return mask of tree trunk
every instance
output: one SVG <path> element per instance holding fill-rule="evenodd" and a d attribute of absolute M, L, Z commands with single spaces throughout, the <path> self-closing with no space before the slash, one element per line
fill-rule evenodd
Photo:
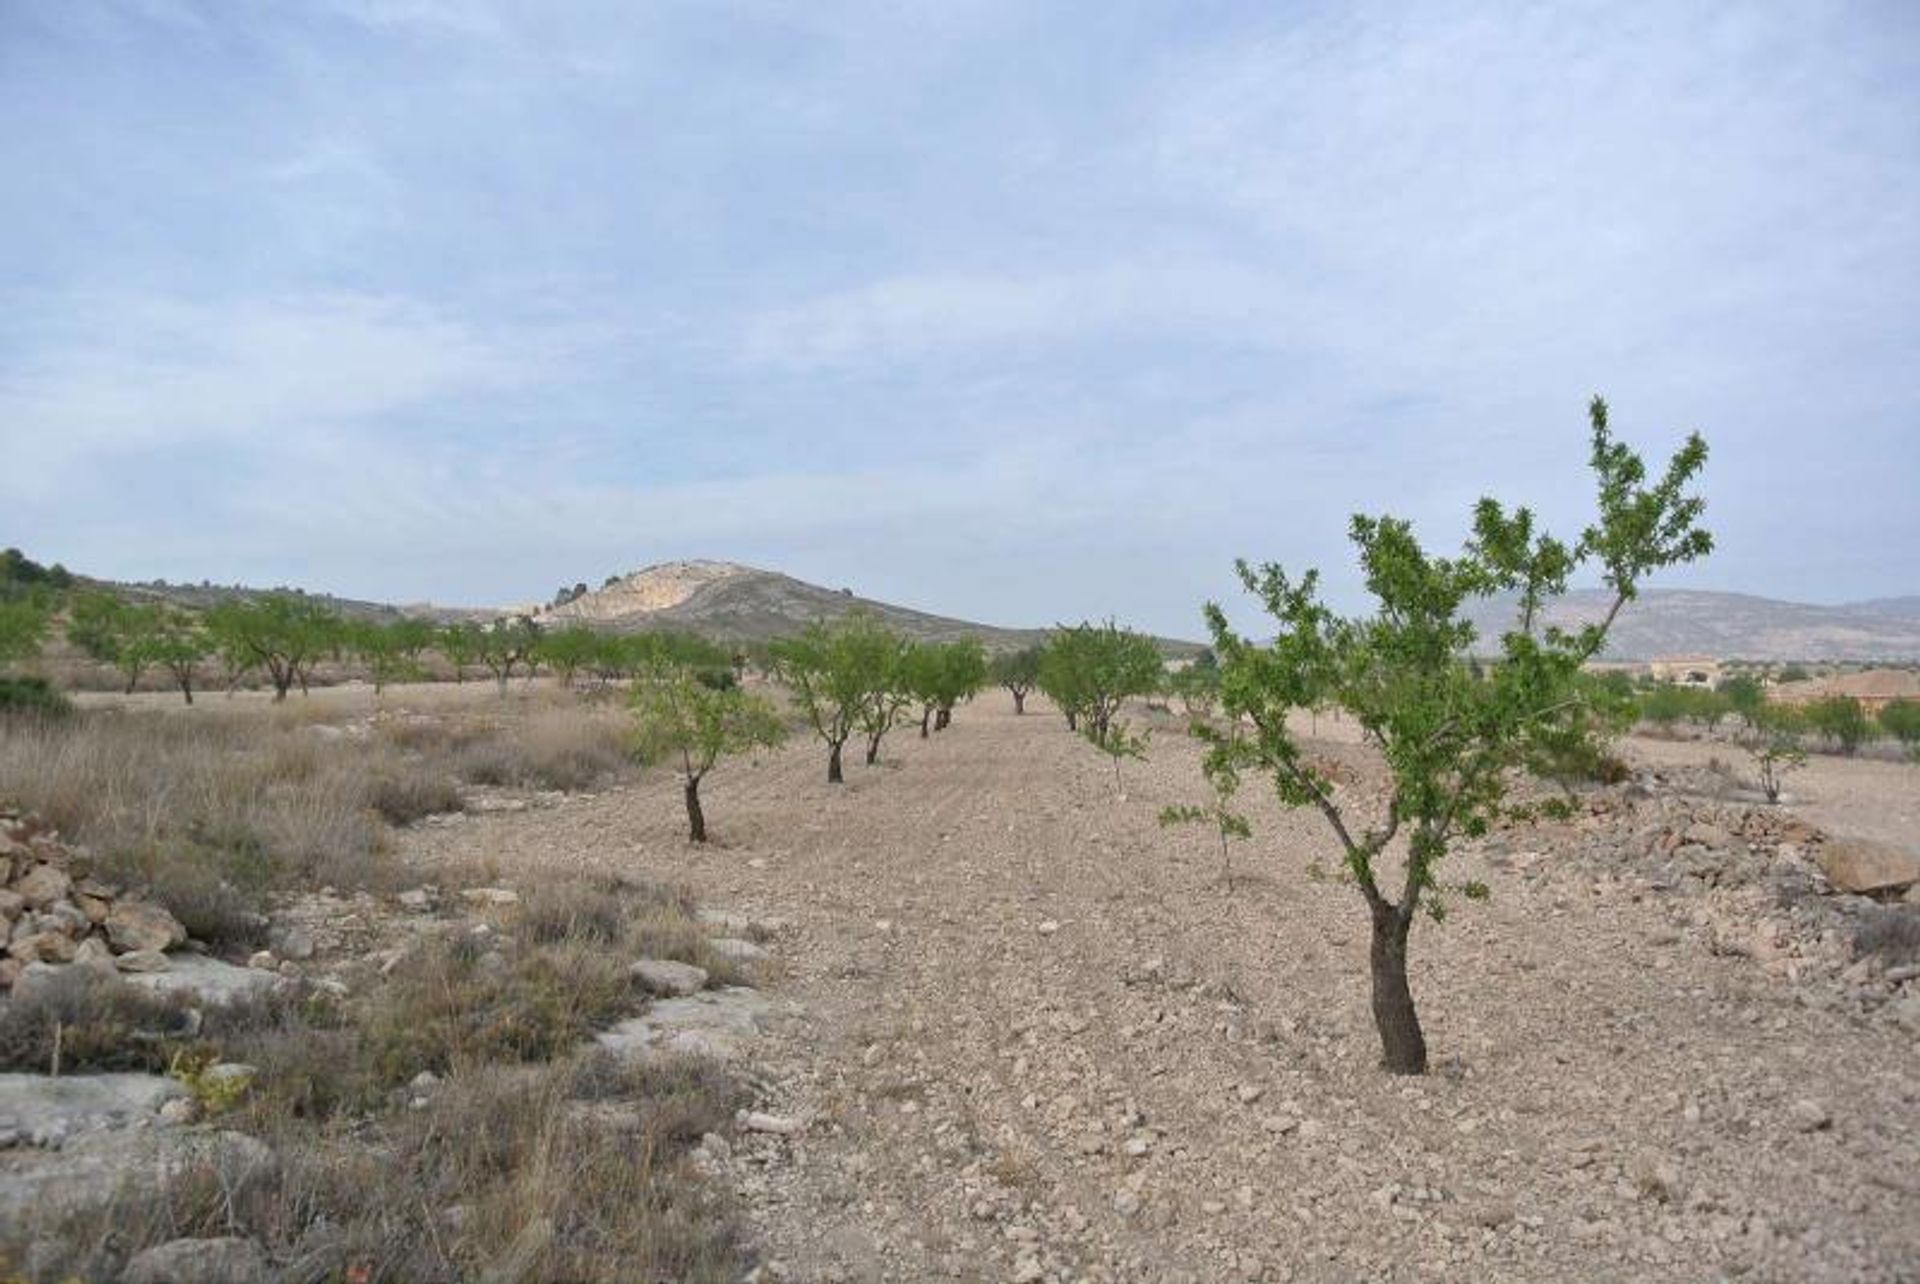
<path fill-rule="evenodd" d="M 1012 692 L 1014 700 L 1016 715 L 1024 715 L 1024 706 L 1025 692 L 1017 690 Z"/>
<path fill-rule="evenodd" d="M 134 693 L 138 679 L 138 673 L 136 672 L 129 675 L 127 679 L 123 694 L 130 695 Z"/>
<path fill-rule="evenodd" d="M 885 731 L 872 734 L 869 738 L 865 754 L 865 764 L 871 766 L 876 763 L 882 739 Z"/>
<path fill-rule="evenodd" d="M 833 742 L 830 746 L 830 753 L 827 776 L 828 783 L 844 783 L 844 777 L 842 769 L 842 742 Z"/>
<path fill-rule="evenodd" d="M 698 777 L 690 777 L 685 782 L 683 788 L 686 809 L 688 816 L 691 842 L 699 843 L 707 842 L 707 835 L 698 792 L 700 782 Z"/>
<path fill-rule="evenodd" d="M 1078 713 L 1069 709 L 1065 714 L 1067 725 L 1070 732 L 1078 732 Z"/>
<path fill-rule="evenodd" d="M 924 709 L 919 725 L 920 731 L 920 738 L 925 739 L 929 738 L 929 726 L 933 711 L 930 707 Z"/>
<path fill-rule="evenodd" d="M 941 706 L 938 710 L 935 717 L 934 730 L 939 731 L 947 728 L 951 725 L 952 710 L 951 706 Z"/>
<path fill-rule="evenodd" d="M 275 690 L 274 703 L 283 702 L 286 698 L 293 681 L 294 675 L 290 669 L 272 668 L 269 673 Z"/>
<path fill-rule="evenodd" d="M 1391 1074 L 1422 1075 L 1427 1070 L 1427 1052 L 1407 978 L 1407 944 L 1412 919 L 1397 908 L 1382 902 L 1371 906 L 1372 924 L 1370 955 L 1372 986 L 1372 1009 L 1383 1049 L 1383 1064 Z"/>

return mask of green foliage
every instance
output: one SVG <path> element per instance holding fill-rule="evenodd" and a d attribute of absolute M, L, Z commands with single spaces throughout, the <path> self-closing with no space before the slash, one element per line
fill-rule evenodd
<path fill-rule="evenodd" d="M 1181 824 L 1205 824 L 1214 828 L 1220 843 L 1223 881 L 1230 892 L 1232 885 L 1231 840 L 1251 840 L 1251 825 L 1246 816 L 1233 810 L 1232 803 L 1240 785 L 1240 768 L 1248 759 L 1240 752 L 1241 728 L 1236 724 L 1222 731 L 1197 721 L 1190 732 L 1209 746 L 1210 756 L 1218 758 L 1206 775 L 1212 794 L 1207 805 L 1176 804 L 1163 808 L 1158 820 L 1163 827 Z"/>
<path fill-rule="evenodd" d="M 1763 703 L 1754 710 L 1740 742 L 1754 764 L 1758 782 L 1769 803 L 1778 803 L 1786 775 L 1804 766 L 1807 761 L 1802 740 L 1807 724 L 1802 712 L 1792 706 Z"/>
<path fill-rule="evenodd" d="M 1208 650 L 1189 665 L 1168 675 L 1167 682 L 1171 694 L 1180 700 L 1184 711 L 1190 719 L 1206 719 L 1212 716 L 1219 700 L 1220 676 L 1218 665 L 1212 651 Z"/>
<path fill-rule="evenodd" d="M 1804 666 L 1797 664 L 1788 664 L 1781 671 L 1778 677 L 1779 682 L 1784 683 L 1804 681 L 1808 680 L 1811 676 L 1809 672 Z"/>
<path fill-rule="evenodd" d="M 272 593 L 255 599 L 224 602 L 206 614 L 206 627 L 232 673 L 241 674 L 252 668 L 265 668 L 274 688 L 276 701 L 283 700 L 295 681 L 305 689 L 311 669 L 319 660 L 336 651 L 343 640 L 342 618 L 320 603 L 298 594 Z"/>
<path fill-rule="evenodd" d="M 780 745 L 788 732 L 776 706 L 763 697 L 734 688 L 714 688 L 683 667 L 664 667 L 640 679 L 628 698 L 636 720 L 634 751 L 642 763 L 676 762 L 685 778 L 699 780 L 724 757 Z"/>
<path fill-rule="evenodd" d="M 1832 741 L 1846 756 L 1852 756 L 1872 734 L 1872 727 L 1859 701 L 1844 695 L 1809 702 L 1803 709 L 1808 728 Z"/>
<path fill-rule="evenodd" d="M 539 627 L 524 615 L 496 621 L 477 630 L 474 639 L 474 658 L 494 677 L 500 693 L 504 697 L 509 682 L 517 669 L 534 663 L 541 637 Z"/>
<path fill-rule="evenodd" d="M 1910 756 L 1920 759 L 1920 701 L 1908 699 L 1890 701 L 1880 710 L 1877 720 L 1881 729 L 1902 744 L 1908 751 Z"/>
<path fill-rule="evenodd" d="M 993 658 L 989 671 L 991 681 L 1009 692 L 1015 698 L 1016 712 L 1024 713 L 1024 699 L 1037 686 L 1043 648 L 1035 646 L 1001 654 Z"/>
<path fill-rule="evenodd" d="M 0 675 L 0 717 L 12 715 L 30 715 L 60 717 L 72 712 L 73 706 L 67 698 L 44 679 L 35 677 Z"/>
<path fill-rule="evenodd" d="M 722 758 L 780 745 L 788 731 L 777 709 L 765 698 L 730 687 L 716 687 L 703 682 L 689 668 L 664 665 L 640 679 L 629 698 L 636 718 L 634 750 L 643 762 L 673 761 L 680 767 L 689 815 L 691 840 L 706 841 L 705 824 L 698 800 L 698 785 Z"/>
<path fill-rule="evenodd" d="M 1659 683 L 1642 693 L 1637 702 L 1636 712 L 1640 718 L 1654 724 L 1663 730 L 1670 730 L 1682 720 L 1693 722 L 1705 729 L 1711 729 L 1731 708 L 1729 702 L 1717 693 L 1705 688 Z"/>
<path fill-rule="evenodd" d="M 0 666 L 30 659 L 37 655 L 43 642 L 50 616 L 49 610 L 43 601 L 29 596 L 14 600 L 0 600 Z"/>
<path fill-rule="evenodd" d="M 47 568 L 29 558 L 17 548 L 10 547 L 0 551 L 0 602 L 15 601 L 28 597 L 42 597 L 65 592 L 74 583 L 71 574 L 58 562 Z"/>
<path fill-rule="evenodd" d="M 841 756 L 843 745 L 868 714 L 871 696 L 890 681 L 901 640 L 869 612 L 853 612 L 833 623 L 814 622 L 799 636 L 775 641 L 768 650 L 778 678 L 791 690 L 795 703 L 815 733 L 829 748 L 828 780 L 835 783 L 842 781 Z"/>
<path fill-rule="evenodd" d="M 910 698 L 922 706 L 922 734 L 926 732 L 929 718 L 938 715 L 933 729 L 942 729 L 948 724 L 954 706 L 976 694 L 987 681 L 989 666 L 984 648 L 978 640 L 968 639 L 954 642 L 910 645 L 902 662 L 902 673 Z"/>
<path fill-rule="evenodd" d="M 1751 675 L 1742 673 L 1729 678 L 1721 684 L 1718 690 L 1729 711 L 1739 718 L 1742 724 L 1750 731 L 1758 726 L 1761 711 L 1766 703 L 1765 688 L 1759 680 Z"/>
<path fill-rule="evenodd" d="M 1570 686 L 1570 705 L 1563 719 L 1540 727 L 1527 750 L 1525 769 L 1535 776 L 1555 782 L 1570 794 L 1576 784 L 1586 782 L 1613 784 L 1628 778 L 1628 768 L 1613 754 L 1611 744 L 1633 724 L 1636 704 L 1622 674 L 1601 677 L 1583 672 L 1575 675 Z"/>
<path fill-rule="evenodd" d="M 1122 792 L 1121 764 L 1125 759 L 1145 760 L 1151 733 L 1150 729 L 1144 730 L 1137 736 L 1130 734 L 1129 724 L 1123 721 L 1111 721 L 1102 735 L 1096 735 L 1091 723 L 1081 729 L 1080 734 L 1098 749 L 1109 757 L 1113 766 L 1116 792 Z"/>
<path fill-rule="evenodd" d="M 366 665 L 377 695 L 390 683 L 414 680 L 423 674 L 422 654 L 435 642 L 437 635 L 432 626 L 421 620 L 403 618 L 392 622 L 356 621 L 343 625 L 343 637 L 346 647 Z"/>
<path fill-rule="evenodd" d="M 1427 1059 L 1406 984 L 1405 937 L 1415 913 L 1444 914 L 1436 868 L 1459 836 L 1480 836 L 1506 814 L 1509 781 L 1591 712 L 1590 696 L 1579 688 L 1580 668 L 1598 653 L 1619 610 L 1636 596 L 1647 572 L 1702 556 L 1712 540 L 1696 523 L 1704 505 L 1687 491 L 1705 462 L 1706 444 L 1692 435 L 1654 483 L 1640 458 L 1610 434 L 1605 403 L 1596 398 L 1591 407 L 1591 466 L 1597 486 L 1597 517 L 1571 547 L 1536 530 L 1532 513 L 1483 499 L 1474 511 L 1473 535 L 1460 555 L 1449 559 L 1426 552 L 1405 520 L 1356 515 L 1349 531 L 1378 610 L 1369 617 L 1338 617 L 1319 599 L 1317 571 L 1292 576 L 1277 565 L 1238 565 L 1242 580 L 1278 625 L 1270 644 L 1237 635 L 1217 604 L 1205 611 L 1221 666 L 1221 701 L 1227 720 L 1251 724 L 1246 740 L 1214 743 L 1204 762 L 1209 775 L 1254 766 L 1271 777 L 1283 804 L 1318 808 L 1338 840 L 1346 868 L 1368 905 L 1376 933 L 1375 1013 L 1391 1070 L 1418 1073 Z M 1287 723 L 1289 713 L 1327 706 L 1348 710 L 1382 758 L 1391 781 L 1385 813 L 1363 828 L 1354 802 L 1340 798 L 1334 782 L 1305 755 Z M 1572 571 L 1591 561 L 1614 596 L 1606 616 L 1575 631 L 1535 628 L 1545 606 L 1564 593 Z M 1465 611 L 1471 601 L 1503 593 L 1518 595 L 1519 616 L 1502 638 L 1500 661 L 1478 676 L 1465 658 L 1477 635 Z M 1381 885 L 1375 867 L 1381 854 L 1403 830 L 1408 838 L 1403 886 L 1396 901 Z"/>
<path fill-rule="evenodd" d="M 563 686 L 572 687 L 579 670 L 590 665 L 603 650 L 600 635 L 584 625 L 575 623 L 560 629 L 546 632 L 539 637 L 536 654 L 560 679 Z"/>
<path fill-rule="evenodd" d="M 1150 638 L 1121 627 L 1110 620 L 1100 626 L 1087 623 L 1055 630 L 1040 656 L 1038 686 L 1066 715 L 1070 728 L 1079 729 L 1083 721 L 1096 744 L 1105 740 L 1114 715 L 1124 700 L 1156 690 L 1165 668 L 1157 647 Z"/>
<path fill-rule="evenodd" d="M 464 681 L 464 670 L 478 661 L 481 645 L 481 629 L 474 622 L 458 622 L 445 625 L 437 631 L 433 644 L 453 669 L 456 682 Z"/>

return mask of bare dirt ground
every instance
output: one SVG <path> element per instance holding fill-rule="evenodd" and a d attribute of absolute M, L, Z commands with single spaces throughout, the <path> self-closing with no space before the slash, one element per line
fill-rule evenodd
<path fill-rule="evenodd" d="M 764 1280 L 1920 1280 L 1920 1083 L 1911 1031 L 1843 1005 L 1807 1003 L 1804 989 L 1713 947 L 1676 898 L 1630 874 L 1547 858 L 1551 835 L 1513 832 L 1453 861 L 1452 877 L 1484 877 L 1494 898 L 1415 929 L 1413 980 L 1437 1068 L 1413 1082 L 1380 1073 L 1366 997 L 1366 918 L 1353 888 L 1305 876 L 1309 861 L 1335 862 L 1317 816 L 1284 812 L 1249 787 L 1257 838 L 1237 847 L 1231 891 L 1206 833 L 1156 823 L 1164 804 L 1203 799 L 1194 746 L 1169 728 L 1116 791 L 1109 765 L 1046 711 L 1017 718 L 998 693 L 967 707 L 931 742 L 896 732 L 878 768 L 851 767 L 844 789 L 824 784 L 824 750 L 804 740 L 755 763 L 724 763 L 702 790 L 719 845 L 689 848 L 675 779 L 661 772 L 623 790 L 411 830 L 402 851 L 426 871 L 480 863 L 511 883 L 580 868 L 684 881 L 706 902 L 777 920 L 773 989 L 806 1009 L 760 1045 L 769 1108 L 809 1121 L 801 1134 L 745 1139 L 722 1170 L 744 1198 Z M 1815 807 L 1912 816 L 1920 769 L 1890 767 L 1862 802 L 1835 800 L 1824 764 L 1794 782 Z M 1332 733 L 1324 752 L 1359 761 Z"/>

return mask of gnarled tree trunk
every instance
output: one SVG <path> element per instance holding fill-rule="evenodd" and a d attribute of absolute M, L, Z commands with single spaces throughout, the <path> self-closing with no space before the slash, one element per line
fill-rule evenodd
<path fill-rule="evenodd" d="M 1383 1051 L 1383 1065 L 1391 1074 L 1424 1075 L 1427 1068 L 1427 1051 L 1409 987 L 1407 972 L 1407 947 L 1412 917 L 1382 899 L 1370 905 L 1372 924 L 1370 955 L 1372 987 L 1372 1008 Z"/>
<path fill-rule="evenodd" d="M 700 843 L 707 841 L 707 834 L 699 794 L 700 777 L 690 776 L 684 781 L 683 792 L 689 823 L 690 841 Z"/>
<path fill-rule="evenodd" d="M 828 783 L 844 783 L 844 777 L 842 767 L 842 752 L 843 742 L 831 742 L 827 776 Z"/>

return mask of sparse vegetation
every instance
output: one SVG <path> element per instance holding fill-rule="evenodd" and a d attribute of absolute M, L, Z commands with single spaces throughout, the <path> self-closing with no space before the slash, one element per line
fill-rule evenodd
<path fill-rule="evenodd" d="M 997 656 L 992 661 L 990 672 L 991 680 L 1008 691 L 1014 699 L 1016 715 L 1024 714 L 1024 703 L 1028 694 L 1037 686 L 1042 649 L 1038 647 L 1027 647 Z"/>

